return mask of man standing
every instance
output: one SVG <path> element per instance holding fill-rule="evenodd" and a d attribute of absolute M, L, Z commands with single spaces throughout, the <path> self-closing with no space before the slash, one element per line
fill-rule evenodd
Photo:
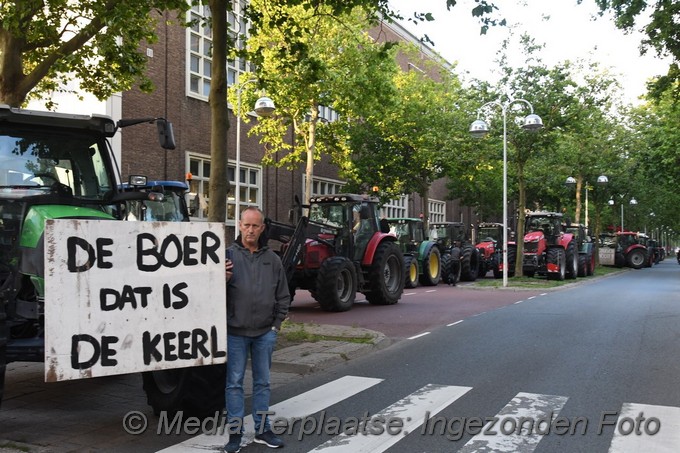
<path fill-rule="evenodd" d="M 260 240 L 264 229 L 264 214 L 257 207 L 249 207 L 242 212 L 239 224 L 240 237 L 227 248 L 228 257 L 226 264 L 227 294 L 227 353 L 227 372 L 226 395 L 227 417 L 229 425 L 229 442 L 224 446 L 227 453 L 239 453 L 242 438 L 243 420 L 245 413 L 245 402 L 243 384 L 249 352 L 251 357 L 253 384 L 252 409 L 256 435 L 254 441 L 275 448 L 283 447 L 283 442 L 271 431 L 268 418 L 262 414 L 269 410 L 270 390 L 270 368 L 278 331 L 288 312 L 290 297 L 286 276 L 280 258 Z"/>

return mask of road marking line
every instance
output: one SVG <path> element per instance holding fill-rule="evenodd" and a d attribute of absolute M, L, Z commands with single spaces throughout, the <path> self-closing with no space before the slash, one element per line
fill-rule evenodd
<path fill-rule="evenodd" d="M 473 437 L 462 448 L 458 453 L 491 452 L 519 452 L 528 453 L 533 451 L 544 436 L 537 433 L 537 429 L 546 431 L 554 419 L 561 410 L 568 398 L 560 396 L 527 393 L 519 392 L 497 415 L 495 421 L 485 425 L 481 432 Z M 486 432 L 492 429 L 494 433 Z M 532 431 L 530 425 L 534 426 Z"/>
<path fill-rule="evenodd" d="M 528 300 L 531 300 L 537 297 L 538 296 L 532 296 L 528 297 Z"/>
<path fill-rule="evenodd" d="M 380 383 L 383 379 L 354 376 L 345 376 L 343 377 L 271 406 L 269 410 L 275 412 L 274 418 L 284 417 L 290 419 L 296 417 L 304 417 L 309 416 Z M 197 451 L 216 450 L 222 451 L 223 446 L 228 442 L 228 434 L 218 429 L 215 435 L 203 434 L 160 451 L 164 453 Z M 245 433 L 254 432 L 254 422 L 251 414 L 244 418 L 243 424 Z"/>
<path fill-rule="evenodd" d="M 398 401 L 376 414 L 371 418 L 383 417 L 387 420 L 392 419 L 399 419 L 404 423 L 400 435 L 391 434 L 386 430 L 381 434 L 365 434 L 361 433 L 354 435 L 341 434 L 318 446 L 311 452 L 374 453 L 383 452 L 396 443 L 409 433 L 417 429 L 426 419 L 435 415 L 469 391 L 472 387 L 450 386 L 429 384 Z"/>
<path fill-rule="evenodd" d="M 680 444 L 680 407 L 675 407 L 629 403 L 624 403 L 615 426 L 603 426 L 603 433 L 608 429 L 614 429 L 614 435 L 610 446 L 609 453 L 623 453 L 647 451 L 657 453 L 676 453 Z M 635 419 L 641 414 L 646 419 L 640 423 L 641 436 L 635 433 Z M 623 434 L 632 429 L 629 435 Z M 659 424 L 651 419 L 656 418 Z M 645 425 L 648 431 L 645 433 Z"/>
<path fill-rule="evenodd" d="M 519 300 L 521 301 L 517 301 L 513 304 L 519 304 L 523 302 L 523 300 Z"/>
<path fill-rule="evenodd" d="M 546 293 L 541 293 L 540 296 L 544 296 L 548 294 Z"/>
<path fill-rule="evenodd" d="M 404 296 L 413 295 L 417 294 L 417 292 L 412 292 L 408 293 L 403 293 Z"/>
<path fill-rule="evenodd" d="M 445 325 L 448 326 L 453 326 L 463 322 L 463 320 L 461 320 Z"/>
<path fill-rule="evenodd" d="M 438 290 L 434 289 L 432 290 L 427 290 L 425 291 L 426 293 L 435 292 Z"/>
<path fill-rule="evenodd" d="M 406 339 L 413 340 L 411 339 L 416 339 L 423 336 L 430 334 L 430 332 L 425 332 L 411 337 L 409 337 Z"/>

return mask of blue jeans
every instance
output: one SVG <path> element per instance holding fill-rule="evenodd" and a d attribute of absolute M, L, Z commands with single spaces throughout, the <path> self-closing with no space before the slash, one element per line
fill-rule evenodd
<path fill-rule="evenodd" d="M 266 333 L 256 337 L 250 337 L 234 335 L 227 335 L 227 370 L 226 393 L 227 419 L 229 423 L 239 427 L 238 431 L 240 432 L 245 414 L 245 401 L 243 383 L 249 352 L 251 357 L 253 384 L 252 410 L 256 433 L 260 433 L 270 429 L 268 417 L 264 416 L 264 421 L 261 413 L 268 411 L 270 396 L 270 370 L 273 353 L 277 338 L 277 333 L 271 330 Z"/>

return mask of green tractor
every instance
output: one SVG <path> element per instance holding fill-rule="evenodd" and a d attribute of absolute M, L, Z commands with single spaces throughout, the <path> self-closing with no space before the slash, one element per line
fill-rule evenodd
<path fill-rule="evenodd" d="M 435 242 L 428 240 L 425 235 L 424 222 L 417 218 L 387 218 L 391 233 L 395 235 L 404 257 L 404 266 L 406 270 L 405 288 L 416 288 L 419 283 L 425 286 L 435 286 L 440 282 L 443 265 L 441 253 Z"/>
<path fill-rule="evenodd" d="M 475 281 L 479 274 L 480 256 L 479 251 L 473 244 L 470 238 L 469 230 L 462 222 L 436 222 L 430 224 L 430 239 L 435 241 L 441 252 L 443 265 L 442 276 L 442 280 L 449 284 L 455 285 L 458 280 L 465 281 Z"/>

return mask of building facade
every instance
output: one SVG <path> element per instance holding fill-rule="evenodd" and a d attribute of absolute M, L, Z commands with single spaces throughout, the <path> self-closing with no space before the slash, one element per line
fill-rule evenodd
<path fill-rule="evenodd" d="M 192 219 L 203 220 L 207 219 L 208 191 L 211 171 L 210 150 L 210 109 L 208 101 L 211 63 L 209 52 L 211 37 L 210 30 L 197 25 L 187 29 L 178 25 L 172 25 L 173 13 L 165 13 L 158 21 L 158 42 L 145 48 L 148 61 L 148 74 L 155 85 L 155 90 L 149 95 L 133 89 L 122 93 L 121 116 L 125 118 L 138 117 L 164 117 L 173 123 L 177 147 L 169 152 L 160 148 L 153 133 L 140 127 L 123 129 L 120 162 L 123 180 L 134 174 L 145 174 L 149 179 L 172 180 L 185 180 L 189 173 L 194 211 Z M 265 152 L 257 137 L 250 137 L 248 132 L 254 122 L 242 123 L 230 114 L 230 126 L 227 139 L 228 159 L 228 172 L 231 188 L 227 202 L 227 228 L 234 232 L 235 199 L 234 195 L 236 140 L 240 135 L 240 209 L 253 205 L 260 207 L 269 217 L 282 222 L 288 221 L 296 198 L 304 199 L 305 170 L 304 163 L 292 170 L 260 164 Z M 431 185 L 429 203 L 430 221 L 461 221 L 468 223 L 474 221 L 472 209 L 464 207 L 454 200 L 447 200 L 446 182 L 442 179 Z M 328 194 L 342 191 L 343 181 L 339 178 L 337 169 L 326 158 L 315 164 L 312 194 Z M 388 217 L 418 217 L 424 211 L 421 198 L 416 194 L 409 194 L 383 207 L 383 214 Z M 384 23 L 370 32 L 375 39 L 419 42 L 416 38 L 396 24 Z M 235 82 L 239 72 L 245 70 L 249 63 L 237 59 L 228 63 L 228 84 Z M 403 70 L 420 70 L 418 62 L 409 61 L 401 54 L 399 64 Z M 242 20 L 237 9 L 229 18 L 230 25 L 237 26 Z M 422 58 L 431 58 L 434 54 L 425 46 L 420 44 Z M 197 17 L 204 13 L 203 6 L 195 6 L 190 13 Z M 291 133 L 288 143 L 294 139 Z"/>

